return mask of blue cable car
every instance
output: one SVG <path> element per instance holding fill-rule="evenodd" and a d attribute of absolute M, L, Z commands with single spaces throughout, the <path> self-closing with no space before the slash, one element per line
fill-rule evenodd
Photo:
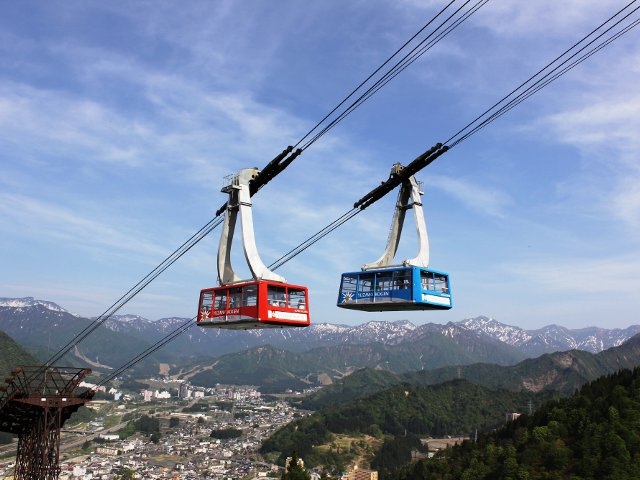
<path fill-rule="evenodd" d="M 366 311 L 447 310 L 452 308 L 452 301 L 449 277 L 447 273 L 429 268 L 429 244 L 425 218 L 423 212 L 420 186 L 414 176 L 410 175 L 402 180 L 385 251 L 380 258 L 373 262 L 363 265 L 361 271 L 342 273 L 337 306 L 343 308 Z M 407 209 L 413 209 L 417 232 L 419 248 L 416 257 L 393 264 L 402 231 Z M 404 167 L 399 164 L 393 164 L 390 180 L 404 175 Z M 376 189 L 355 204 L 355 207 L 376 197 Z"/>
<path fill-rule="evenodd" d="M 448 273 L 415 266 L 402 266 L 398 267 L 342 273 L 337 306 L 343 308 L 366 311 L 431 310 L 447 310 L 453 307 Z"/>

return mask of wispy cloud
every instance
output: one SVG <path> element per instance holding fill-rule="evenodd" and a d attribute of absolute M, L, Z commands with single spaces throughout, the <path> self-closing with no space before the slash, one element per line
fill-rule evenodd
<path fill-rule="evenodd" d="M 99 222 L 88 216 L 88 211 L 78 214 L 58 204 L 54 204 L 38 199 L 9 194 L 0 194 L 0 221 L 3 225 L 3 229 L 8 231 L 17 232 L 29 237 L 36 236 L 41 239 L 48 238 L 54 242 L 62 242 L 66 245 L 72 244 L 85 249 L 99 252 L 103 256 L 107 246 L 109 252 L 121 252 L 134 253 L 141 256 L 158 255 L 165 253 L 166 249 L 144 239 L 118 221 Z M 120 228 L 113 226 L 117 224 Z"/>
<path fill-rule="evenodd" d="M 507 209 L 512 203 L 512 201 L 507 193 L 498 189 L 499 187 L 492 188 L 488 186 L 473 182 L 460 178 L 456 178 L 448 176 L 431 174 L 425 177 L 425 187 L 429 190 L 439 190 L 444 192 L 452 197 L 470 210 L 480 215 L 501 218 L 507 214 Z"/>
<path fill-rule="evenodd" d="M 627 3 L 619 3 L 617 7 L 610 2 L 588 2 L 588 8 L 585 8 L 585 0 L 570 0 L 559 2 L 552 0 L 538 0 L 534 2 L 522 2 L 518 0 L 507 0 L 496 2 L 490 2 L 487 8 L 483 9 L 478 16 L 478 21 L 483 25 L 502 35 L 519 39 L 529 36 L 554 36 L 565 35 L 567 31 L 581 31 L 590 26 L 594 27 Z M 595 18 L 599 23 L 593 24 Z"/>
<path fill-rule="evenodd" d="M 501 265 L 501 270 L 508 274 L 511 281 L 526 282 L 533 291 L 550 295 L 593 295 L 597 296 L 610 295 L 620 296 L 635 295 L 640 289 L 640 271 L 636 268 L 640 259 L 637 254 L 627 256 L 621 255 L 612 255 L 605 258 L 572 258 L 560 263 L 556 258 L 546 262 L 542 259 L 525 263 Z"/>
<path fill-rule="evenodd" d="M 640 96 L 635 95 L 620 97 L 614 91 L 608 96 L 603 92 L 591 97 L 592 101 L 588 106 L 574 109 L 569 108 L 562 112 L 543 119 L 558 142 L 570 145 L 581 152 L 583 169 L 580 174 L 566 184 L 583 203 L 586 207 L 599 210 L 604 214 L 617 219 L 632 228 L 636 228 L 640 223 L 640 166 L 637 161 L 640 156 L 640 140 L 637 134 L 640 129 Z M 591 191 L 591 196 L 587 199 L 583 197 L 586 191 Z M 587 190 L 586 185 L 592 187 Z"/>

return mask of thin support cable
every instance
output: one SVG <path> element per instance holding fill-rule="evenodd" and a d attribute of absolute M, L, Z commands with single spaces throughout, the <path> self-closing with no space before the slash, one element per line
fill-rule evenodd
<path fill-rule="evenodd" d="M 210 221 L 191 237 L 173 252 L 161 263 L 130 289 L 102 314 L 98 317 L 88 326 L 75 336 L 63 347 L 46 362 L 45 366 L 49 366 L 59 360 L 70 351 L 79 343 L 86 338 L 109 318 L 113 315 L 146 287 L 150 283 L 198 243 L 223 221 L 219 218 L 215 218 Z"/>
<path fill-rule="evenodd" d="M 363 81 L 355 88 L 328 113 L 311 129 L 294 145 L 294 148 L 298 146 L 312 134 L 323 123 L 343 105 L 370 80 L 395 57 L 402 51 L 419 35 L 428 27 L 456 1 L 452 0 L 444 7 L 409 39 L 400 47 L 377 68 Z"/>
<path fill-rule="evenodd" d="M 571 46 L 526 80 L 519 85 L 466 125 L 444 142 L 445 144 L 449 144 L 456 138 L 461 136 L 465 132 L 491 112 L 540 75 L 565 56 L 606 25 L 636 2 L 638 0 L 633 0 L 583 37 Z M 552 72 L 556 70 L 559 67 L 553 67 Z M 627 18 L 632 12 L 623 18 Z M 545 76 L 549 76 L 548 72 Z"/>
<path fill-rule="evenodd" d="M 196 324 L 194 321 L 196 317 L 190 318 L 160 340 L 146 349 L 135 357 L 101 380 L 96 386 L 99 387 L 104 385 L 149 356 L 156 351 L 188 330 Z"/>
<path fill-rule="evenodd" d="M 299 245 L 285 254 L 279 259 L 272 263 L 268 268 L 274 270 L 280 267 L 314 244 L 358 214 L 362 210 L 354 208 L 329 224 L 315 234 L 308 238 Z"/>
<path fill-rule="evenodd" d="M 604 35 L 609 32 L 623 20 L 627 19 L 631 14 L 640 9 L 639 6 L 622 19 L 610 27 L 597 37 L 564 61 L 513 99 L 508 102 L 491 115 L 484 119 L 479 116 L 470 124 L 466 128 L 482 119 L 482 121 L 475 126 L 468 132 L 457 139 L 455 138 L 462 130 L 448 140 L 455 140 L 450 144 L 450 148 L 465 140 L 525 100 L 565 74 L 572 69 L 640 24 L 640 19 L 635 20 L 610 36 L 561 69 L 561 67 L 567 63 L 586 48 Z M 528 83 L 533 77 L 526 82 Z"/>
<path fill-rule="evenodd" d="M 440 32 L 432 41 L 426 42 L 441 29 L 472 0 L 468 0 L 462 6 L 455 11 L 446 19 L 432 32 L 400 60 L 396 64 L 354 101 L 341 113 L 329 123 L 313 137 L 303 145 L 302 151 L 309 147 L 330 130 L 343 120 L 351 113 L 377 92 L 390 81 L 450 33 L 490 0 L 480 0 L 452 24 L 447 27 L 444 32 Z"/>

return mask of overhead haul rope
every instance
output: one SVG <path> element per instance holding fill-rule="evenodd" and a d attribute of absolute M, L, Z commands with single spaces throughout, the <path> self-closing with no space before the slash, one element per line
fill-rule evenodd
<path fill-rule="evenodd" d="M 175 250 L 160 264 L 151 271 L 145 277 L 132 287 L 104 312 L 80 332 L 74 336 L 71 340 L 46 362 L 45 366 L 48 366 L 58 361 L 79 343 L 87 337 L 150 283 L 192 248 L 222 222 L 222 219 L 217 218 L 213 218 L 179 247 Z"/>
<path fill-rule="evenodd" d="M 497 102 L 444 142 L 452 147 L 463 141 L 546 86 L 560 77 L 573 68 L 635 27 L 640 23 L 640 19 L 636 19 L 608 37 L 582 55 L 578 56 L 582 52 L 627 19 L 640 8 L 636 7 L 616 21 L 580 48 L 577 48 L 613 20 L 620 16 L 638 0 L 633 0 L 602 23 L 565 51 L 550 62 L 544 67 Z M 506 100 L 527 85 L 531 84 L 511 100 L 503 105 Z M 545 74 L 544 72 L 557 62 L 558 64 Z M 535 77 L 539 77 L 534 83 Z"/>
<path fill-rule="evenodd" d="M 226 209 L 226 203 L 215 213 L 215 217 L 178 248 L 99 316 L 77 334 L 55 354 L 48 359 L 44 366 L 48 366 L 58 361 L 125 305 L 148 285 L 221 223 L 222 219 L 218 218 Z M 253 195 L 288 166 L 307 148 L 316 141 L 338 122 L 334 120 L 331 125 L 317 134 L 301 148 L 289 147 L 270 162 L 250 184 L 250 194 Z M 413 41 L 453 4 L 456 0 L 452 0 L 430 20 L 366 79 L 348 95 L 304 136 L 295 146 L 299 145 L 315 131 L 358 91 Z M 438 41 L 443 38 L 479 8 L 463 14 L 462 19 L 454 17 L 471 1 L 467 0 L 459 9 L 418 44 L 422 45 L 437 32 L 445 28 L 446 33 L 441 33 L 436 37 Z M 365 99 L 361 96 L 358 100 L 356 106 L 350 105 L 348 113 L 339 114 L 340 121 L 373 94 L 370 88 Z M 416 60 L 415 53 L 416 47 L 402 59 L 403 63 L 414 54 L 412 62 Z M 382 85 L 377 81 L 375 91 L 379 90 Z M 382 77 L 386 79 L 385 84 L 389 81 L 388 73 Z M 432 47 L 437 40 L 433 40 L 429 43 Z M 396 63 L 394 76 L 398 74 Z M 484 4 L 489 0 L 480 0 Z M 453 19 L 453 25 L 447 24 Z M 402 69 L 406 68 L 406 62 Z"/>
<path fill-rule="evenodd" d="M 390 69 L 370 86 L 341 113 L 303 145 L 302 150 L 307 148 L 336 125 L 405 69 L 466 20 L 490 0 L 479 0 L 467 10 L 464 10 L 471 0 L 467 0 L 464 4 L 443 21 Z M 379 72 L 381 66 L 344 99 L 338 106 L 328 114 L 310 131 L 305 135 L 298 145 L 320 127 L 330 116 Z M 411 41 L 447 9 L 454 2 L 452 1 L 445 7 L 413 37 L 408 41 L 385 62 L 383 66 L 394 58 L 402 49 L 406 48 Z"/>
<path fill-rule="evenodd" d="M 573 68 L 635 27 L 640 23 L 640 19 L 634 20 L 609 36 L 575 59 L 576 56 L 624 21 L 640 8 L 633 9 L 586 44 L 533 83 L 533 81 L 552 65 L 572 52 L 575 48 L 583 43 L 634 4 L 638 0 L 634 0 L 589 33 L 525 82 L 504 97 L 451 137 L 447 142 L 452 142 L 450 146 L 438 144 L 418 157 L 405 168 L 405 173 L 400 178 L 394 175 L 356 202 L 353 208 L 277 260 L 268 267 L 275 270 L 351 219 L 393 189 L 405 178 L 424 168 L 449 149 L 467 139 L 514 107 L 569 71 Z M 140 361 L 193 326 L 195 317 L 186 322 L 126 365 L 122 367 L 107 378 L 112 378 Z M 492 111 L 528 83 L 530 85 L 500 109 Z M 476 126 L 468 132 L 462 134 L 473 125 Z"/>
<path fill-rule="evenodd" d="M 123 365 L 100 380 L 96 387 L 100 387 L 105 385 L 133 366 L 149 356 L 185 332 L 196 324 L 195 321 L 197 317 L 193 317 L 185 321 L 179 326 L 160 340 L 146 349 Z"/>

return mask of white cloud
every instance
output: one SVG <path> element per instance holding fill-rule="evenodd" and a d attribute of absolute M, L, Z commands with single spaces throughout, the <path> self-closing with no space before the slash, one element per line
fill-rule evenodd
<path fill-rule="evenodd" d="M 455 178 L 448 176 L 431 174 L 425 178 L 425 185 L 427 189 L 426 197 L 428 201 L 429 190 L 439 190 L 443 191 L 454 198 L 470 210 L 478 214 L 491 216 L 501 218 L 505 216 L 507 209 L 513 202 L 505 192 L 489 187 L 460 178 Z"/>
<path fill-rule="evenodd" d="M 501 265 L 500 269 L 509 275 L 509 281 L 524 282 L 531 287 L 532 292 L 542 293 L 546 295 L 553 295 L 557 294 L 566 297 L 571 295 L 598 296 L 610 295 L 621 296 L 635 296 L 640 289 L 640 271 L 637 267 L 640 261 L 637 255 L 622 256 L 615 254 L 609 256 L 605 255 L 597 258 L 572 258 L 560 263 L 556 258 L 547 263 L 543 261 Z"/>
<path fill-rule="evenodd" d="M 107 246 L 110 252 L 126 252 L 144 256 L 161 255 L 167 253 L 165 249 L 140 237 L 139 233 L 114 220 L 106 222 L 95 221 L 88 210 L 78 214 L 60 205 L 53 204 L 44 200 L 9 194 L 0 194 L 0 221 L 6 231 L 18 232 L 22 235 L 29 237 L 35 236 L 40 239 L 48 238 L 55 242 L 61 242 L 67 245 L 71 244 L 103 254 Z M 119 229 L 113 226 L 119 224 Z"/>
<path fill-rule="evenodd" d="M 616 2 L 616 6 L 609 2 L 574 0 L 565 0 L 561 2 L 553 0 L 538 0 L 531 2 L 516 0 L 491 1 L 478 15 L 478 22 L 504 36 L 519 39 L 524 37 L 544 35 L 550 37 L 564 35 L 568 32 L 585 30 L 586 34 L 588 26 L 593 28 L 610 16 L 628 2 Z"/>
<path fill-rule="evenodd" d="M 557 139 L 565 143 L 571 144 L 580 149 L 586 154 L 595 148 L 601 150 L 614 150 L 622 154 L 624 158 L 629 155 L 635 156 L 640 150 L 640 139 L 637 134 L 640 127 L 640 95 L 629 95 L 628 91 L 619 96 L 615 91 L 606 97 L 602 92 L 599 96 L 592 95 L 587 106 L 575 109 L 571 108 L 546 118 Z"/>
<path fill-rule="evenodd" d="M 640 163 L 640 140 L 637 134 L 640 129 L 640 95 L 620 97 L 615 92 L 608 97 L 601 93 L 597 96 L 592 96 L 588 106 L 569 110 L 545 118 L 542 123 L 546 123 L 557 141 L 570 145 L 582 153 L 583 171 L 565 184 L 579 199 L 587 192 L 591 193 L 588 199 L 581 199 L 587 208 L 599 210 L 603 214 L 617 219 L 632 228 L 636 228 L 640 223 Z"/>

